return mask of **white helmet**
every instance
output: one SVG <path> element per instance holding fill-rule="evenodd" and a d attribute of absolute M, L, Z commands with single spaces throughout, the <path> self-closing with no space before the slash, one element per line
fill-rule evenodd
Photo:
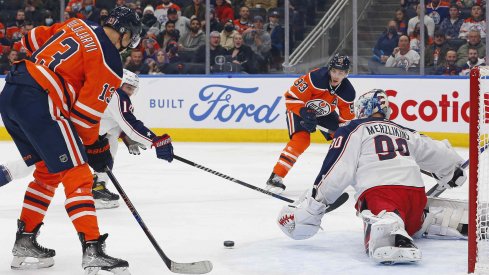
<path fill-rule="evenodd" d="M 139 88 L 139 77 L 134 73 L 126 69 L 123 69 L 123 78 L 121 86 L 124 84 L 126 84 L 130 85 L 134 87 L 134 93 L 132 94 L 136 94 Z"/>
<path fill-rule="evenodd" d="M 383 114 L 386 119 L 390 119 L 389 118 L 392 112 L 391 108 L 389 107 L 389 103 L 387 95 L 384 90 L 378 89 L 374 89 L 360 96 L 357 100 L 355 104 L 355 114 L 358 119 L 370 117 L 373 113 L 379 113 Z"/>

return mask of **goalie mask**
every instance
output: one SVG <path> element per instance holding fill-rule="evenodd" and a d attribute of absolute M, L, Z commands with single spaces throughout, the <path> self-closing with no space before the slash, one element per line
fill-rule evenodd
<path fill-rule="evenodd" d="M 123 78 L 122 82 L 121 87 L 125 84 L 130 85 L 130 87 L 128 88 L 127 87 L 124 89 L 129 89 L 131 91 L 125 91 L 129 96 L 134 95 L 138 92 L 139 86 L 139 77 L 134 73 L 126 69 L 123 69 Z"/>
<path fill-rule="evenodd" d="M 111 11 L 103 23 L 103 26 L 108 26 L 114 29 L 121 35 L 119 40 L 121 46 L 120 51 L 122 52 L 126 47 L 131 48 L 136 48 L 141 40 L 140 36 L 142 31 L 142 27 L 140 19 L 138 15 L 134 11 L 129 8 L 121 6 L 123 7 L 117 7 Z M 125 33 L 130 33 L 131 38 L 129 43 L 125 48 L 122 44 L 122 40 Z"/>
<path fill-rule="evenodd" d="M 392 112 L 391 108 L 389 107 L 389 103 L 388 98 L 386 94 L 383 90 L 379 89 L 374 89 L 360 96 L 357 100 L 355 104 L 355 112 L 356 118 L 360 119 L 363 118 L 367 118 L 376 113 L 379 113 L 383 115 L 385 119 L 389 119 Z"/>

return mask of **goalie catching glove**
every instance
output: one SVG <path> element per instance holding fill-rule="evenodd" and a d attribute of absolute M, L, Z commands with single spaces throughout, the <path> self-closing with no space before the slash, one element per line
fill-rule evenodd
<path fill-rule="evenodd" d="M 99 138 L 97 141 L 90 145 L 85 146 L 86 151 L 88 160 L 88 164 L 97 172 L 104 172 L 104 168 L 106 167 L 112 168 L 113 164 L 113 160 L 112 156 L 110 152 L 110 146 L 107 139 L 104 134 L 103 136 L 99 136 Z"/>
<path fill-rule="evenodd" d="M 314 110 L 310 109 L 307 107 L 302 107 L 299 112 L 301 117 L 303 121 L 300 122 L 301 126 L 302 126 L 310 133 L 312 133 L 316 131 L 317 121 L 316 114 Z"/>
<path fill-rule="evenodd" d="M 164 135 L 156 137 L 153 140 L 153 145 L 151 146 L 155 147 L 156 151 L 157 158 L 167 160 L 165 161 L 172 162 L 174 156 L 173 151 L 173 147 L 171 143 L 172 140 L 168 134 L 164 134 Z"/>
<path fill-rule="evenodd" d="M 283 232 L 292 239 L 299 240 L 307 239 L 315 235 L 319 230 L 322 218 L 326 212 L 327 206 L 311 197 L 307 196 L 302 200 L 294 203 L 294 204 L 285 206 L 281 211 L 278 218 L 278 225 Z"/>

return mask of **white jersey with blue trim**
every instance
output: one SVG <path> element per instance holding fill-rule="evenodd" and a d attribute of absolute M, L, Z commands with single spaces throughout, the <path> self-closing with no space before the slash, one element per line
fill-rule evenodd
<path fill-rule="evenodd" d="M 118 138 L 123 131 L 130 139 L 131 139 L 148 147 L 152 145 L 152 140 L 156 135 L 134 116 L 133 111 L 133 107 L 129 96 L 119 88 L 113 95 L 111 100 L 107 108 L 102 117 L 100 128 L 99 135 L 107 134 L 110 136 Z"/>
<path fill-rule="evenodd" d="M 364 191 L 377 186 L 394 186 L 425 187 L 421 177 L 420 168 L 434 173 L 441 177 L 450 175 L 463 160 L 450 145 L 444 142 L 434 140 L 417 132 L 382 118 L 368 118 L 353 120 L 337 130 L 314 186 L 313 194 L 318 201 L 329 204 L 335 201 L 350 184 L 356 191 L 355 198 L 358 199 Z"/>

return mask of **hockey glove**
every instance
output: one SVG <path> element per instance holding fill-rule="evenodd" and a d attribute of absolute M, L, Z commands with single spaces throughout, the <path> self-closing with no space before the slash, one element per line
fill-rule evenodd
<path fill-rule="evenodd" d="M 467 179 L 467 175 L 465 169 L 459 166 L 455 168 L 455 169 L 452 177 L 445 177 L 438 180 L 438 183 L 441 189 L 447 189 L 457 187 L 459 187 L 463 185 Z"/>
<path fill-rule="evenodd" d="M 164 134 L 164 135 L 157 137 L 156 136 L 153 140 L 153 146 L 155 147 L 156 151 L 157 158 L 167 160 L 168 162 L 172 162 L 174 156 L 173 151 L 173 147 L 171 143 L 171 139 L 169 135 L 168 134 Z"/>
<path fill-rule="evenodd" d="M 129 138 L 127 135 L 125 135 L 121 137 L 124 143 L 127 147 L 130 154 L 135 155 L 140 155 L 140 151 L 139 148 L 145 150 L 147 149 L 146 146 Z"/>
<path fill-rule="evenodd" d="M 112 156 L 110 152 L 110 146 L 107 139 L 104 134 L 104 136 L 99 136 L 98 140 L 92 144 L 85 147 L 88 159 L 88 164 L 97 172 L 104 172 L 104 168 L 107 166 L 112 169 L 113 165 L 113 160 Z"/>
<path fill-rule="evenodd" d="M 304 107 L 300 109 L 300 116 L 303 120 L 299 123 L 310 133 L 312 133 L 316 131 L 317 121 L 315 111 L 306 107 Z"/>
<path fill-rule="evenodd" d="M 306 197 L 299 205 L 292 205 L 284 206 L 281 211 L 277 220 L 279 228 L 288 236 L 293 239 L 298 240 L 308 239 L 316 234 L 320 228 L 321 220 L 325 213 L 327 208 L 325 204 L 321 203 L 310 197 Z"/>

